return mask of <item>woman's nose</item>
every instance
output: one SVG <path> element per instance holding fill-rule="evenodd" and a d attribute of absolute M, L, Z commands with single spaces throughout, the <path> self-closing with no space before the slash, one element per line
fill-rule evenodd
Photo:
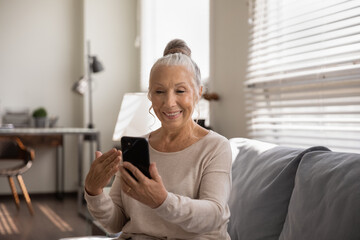
<path fill-rule="evenodd" d="M 172 107 L 176 105 L 176 96 L 172 93 L 168 93 L 165 100 L 165 103 L 167 107 Z"/>

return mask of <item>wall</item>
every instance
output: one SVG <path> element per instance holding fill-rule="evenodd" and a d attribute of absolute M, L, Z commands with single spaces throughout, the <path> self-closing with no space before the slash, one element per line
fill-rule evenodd
<path fill-rule="evenodd" d="M 84 62 L 86 61 L 87 47 L 89 41 L 91 48 L 91 55 L 97 56 L 104 66 L 104 71 L 92 75 L 93 83 L 93 119 L 95 127 L 101 131 L 101 149 L 103 153 L 120 143 L 111 141 L 121 104 L 123 95 L 127 92 L 137 92 L 140 88 L 140 70 L 139 49 L 135 47 L 135 42 L 137 31 L 136 12 L 137 14 L 137 1 L 129 0 L 84 0 L 84 45 L 85 49 Z M 87 101 L 85 101 L 84 124 L 86 127 L 89 118 Z M 83 175 L 86 176 L 90 163 L 87 161 L 84 166 L 84 170 Z M 89 151 L 85 147 L 85 158 L 89 159 Z"/>
<path fill-rule="evenodd" d="M 102 149 L 106 151 L 113 147 L 115 143 L 112 142 L 112 136 L 124 93 L 129 92 L 139 91 L 140 85 L 140 70 L 139 49 L 135 47 L 135 42 L 137 30 L 136 13 L 136 5 L 137 1 L 131 0 L 84 0 L 85 24 L 84 23 L 85 35 L 85 41 L 90 41 L 92 54 L 98 56 L 104 66 L 105 71 L 93 75 L 94 81 L 93 103 L 94 105 L 94 121 L 96 128 L 101 129 L 101 141 Z M 84 118 L 87 119 L 87 113 Z"/>
<path fill-rule="evenodd" d="M 81 73 L 82 69 L 82 1 L 65 0 L 59 1 L 35 0 L 30 1 L 10 0 L 0 0 L 0 104 L 3 110 L 7 108 L 16 109 L 25 107 L 31 110 L 42 105 L 48 110 L 48 114 L 59 116 L 58 126 L 82 127 L 82 98 L 71 93 L 71 86 Z M 40 147 L 36 149 L 36 158 L 31 170 L 23 175 L 30 192 L 52 192 L 55 188 L 55 150 Z M 75 139 L 69 137 L 66 141 L 66 169 L 67 173 L 66 185 L 68 189 L 76 186 L 76 162 L 72 160 L 77 156 L 74 152 Z M 6 178 L 0 178 L 0 194 L 11 192 Z"/>
<path fill-rule="evenodd" d="M 211 23 L 210 52 L 211 56 L 210 71 L 210 91 L 214 91 L 220 95 L 220 101 L 215 102 L 211 102 L 211 125 L 213 129 L 229 138 L 234 137 L 246 137 L 246 124 L 243 84 L 246 74 L 246 66 L 248 43 L 247 5 L 245 0 L 223 0 L 225 1 L 211 0 Z"/>
<path fill-rule="evenodd" d="M 95 0 L 91 1 L 69 0 L 31 0 L 27 1 L 13 0 L 0 0 L 0 108 L 21 108 L 26 107 L 32 110 L 40 105 L 46 107 L 50 115 L 59 115 L 58 126 L 73 127 L 82 127 L 87 125 L 87 111 L 86 98 L 71 92 L 72 84 L 84 74 L 85 42 L 90 36 L 92 47 L 92 52 L 98 56 L 105 66 L 105 71 L 94 76 L 94 118 L 95 126 L 101 131 L 101 145 L 104 150 L 111 148 L 114 144 L 111 139 L 123 93 L 130 91 L 137 91 L 139 84 L 138 51 L 133 44 L 136 33 L 136 1 Z M 24 174 L 24 179 L 30 193 L 55 192 L 55 150 L 41 147 L 37 147 L 35 160 L 31 170 Z M 68 136 L 65 140 L 65 191 L 70 192 L 77 190 L 77 160 L 76 137 Z M 10 194 L 10 189 L 6 178 L 0 178 L 0 194 Z"/>

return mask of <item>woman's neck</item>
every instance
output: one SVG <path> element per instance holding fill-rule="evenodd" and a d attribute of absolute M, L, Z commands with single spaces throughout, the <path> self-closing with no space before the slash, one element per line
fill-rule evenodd
<path fill-rule="evenodd" d="M 150 145 L 155 149 L 159 151 L 166 152 L 173 152 L 182 150 L 188 147 L 196 142 L 206 135 L 209 132 L 194 122 L 193 123 L 181 128 L 177 129 L 169 129 L 162 127 L 150 134 L 149 139 Z"/>

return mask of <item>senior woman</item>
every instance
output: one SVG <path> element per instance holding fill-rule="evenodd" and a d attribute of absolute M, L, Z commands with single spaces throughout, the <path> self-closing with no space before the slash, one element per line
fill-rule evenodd
<path fill-rule="evenodd" d="M 231 149 L 227 139 L 213 131 L 203 128 L 194 122 L 192 117 L 195 107 L 201 96 L 202 90 L 200 72 L 196 64 L 191 58 L 191 51 L 184 41 L 176 39 L 168 43 L 163 56 L 151 67 L 148 96 L 152 103 L 152 107 L 156 115 L 161 122 L 161 127 L 145 136 L 149 141 L 150 167 L 151 180 L 129 162 L 122 162 L 122 155 L 121 151 L 113 149 L 104 154 L 96 151 L 96 158 L 91 167 L 85 181 L 85 197 L 90 213 L 110 232 L 122 232 L 119 239 L 230 239 L 226 229 L 230 214 L 227 203 L 231 188 Z M 115 174 L 115 178 L 109 195 L 105 194 L 102 190 Z M 132 178 L 126 169 L 130 170 L 138 180 Z"/>

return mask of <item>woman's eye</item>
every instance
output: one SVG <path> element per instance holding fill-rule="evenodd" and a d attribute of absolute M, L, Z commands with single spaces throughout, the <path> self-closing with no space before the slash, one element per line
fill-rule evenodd
<path fill-rule="evenodd" d="M 160 94 L 164 93 L 164 91 L 158 90 L 155 91 L 156 94 Z"/>
<path fill-rule="evenodd" d="M 180 93 L 184 93 L 186 91 L 184 90 L 178 90 L 175 92 Z"/>

